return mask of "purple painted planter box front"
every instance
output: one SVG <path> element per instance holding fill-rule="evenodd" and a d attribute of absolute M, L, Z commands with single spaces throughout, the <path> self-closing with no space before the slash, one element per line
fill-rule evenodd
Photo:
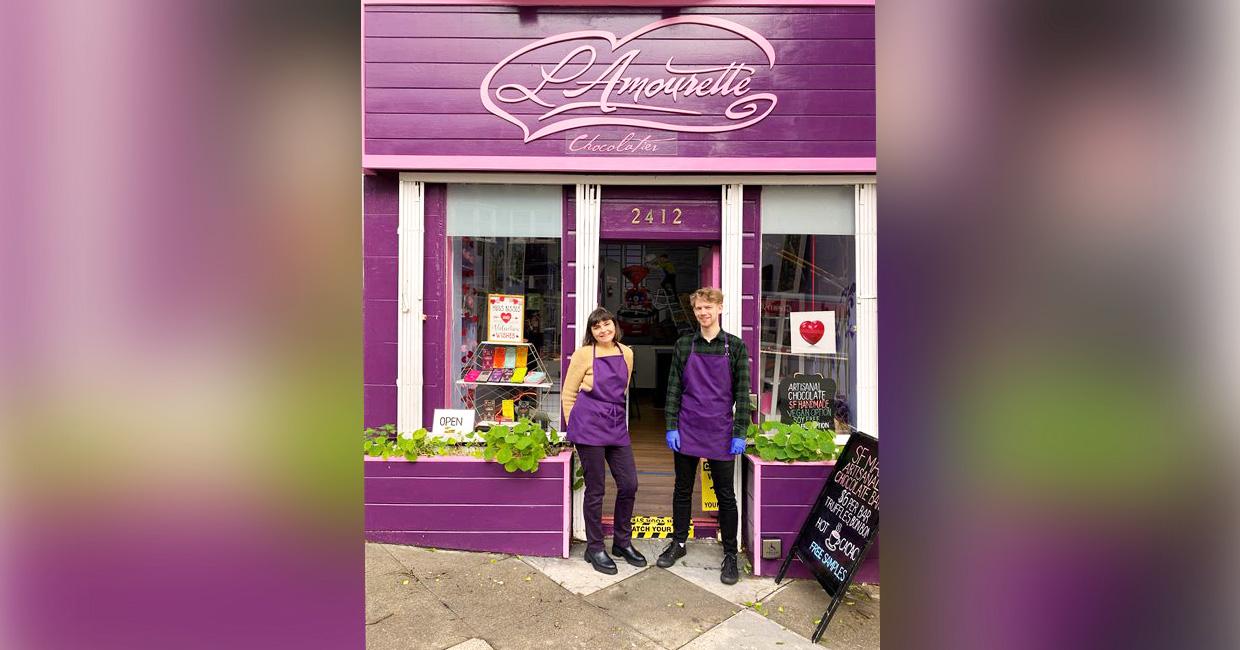
<path fill-rule="evenodd" d="M 374 5 L 363 13 L 364 165 L 374 168 L 439 169 L 574 169 L 573 161 L 594 160 L 593 170 L 685 171 L 700 167 L 721 171 L 873 171 L 875 151 L 875 16 L 873 7 L 724 7 L 640 8 Z"/>
<path fill-rule="evenodd" d="M 366 458 L 364 475 L 365 531 L 366 540 L 464 550 L 567 557 L 570 531 L 570 474 L 568 466 L 572 451 L 566 451 L 544 460 L 536 473 L 507 473 L 500 464 L 467 457 L 435 457 L 416 460 Z"/>
<path fill-rule="evenodd" d="M 831 462 L 801 463 L 768 462 L 751 455 L 746 455 L 745 512 L 747 521 L 743 525 L 747 546 L 751 550 L 755 575 L 775 576 L 783 560 L 761 560 L 760 541 L 764 538 L 780 538 L 784 554 L 789 553 L 797 534 L 835 463 Z M 879 583 L 879 542 L 877 536 L 855 577 L 856 582 Z M 812 579 L 812 575 L 797 559 L 790 564 L 788 576 Z"/>

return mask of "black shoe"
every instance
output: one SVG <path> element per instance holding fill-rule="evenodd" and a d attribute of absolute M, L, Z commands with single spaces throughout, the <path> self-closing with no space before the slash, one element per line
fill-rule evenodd
<path fill-rule="evenodd" d="M 645 567 L 647 564 L 647 560 L 641 553 L 631 546 L 625 547 L 619 546 L 613 543 L 611 551 L 613 555 L 623 557 L 626 562 L 633 566 L 640 567 Z"/>
<path fill-rule="evenodd" d="M 592 553 L 587 550 L 584 556 L 585 560 L 592 564 L 593 568 L 597 571 L 605 574 L 614 575 L 618 573 L 618 568 L 610 556 L 606 552 L 602 550 Z"/>
<path fill-rule="evenodd" d="M 721 582 L 728 585 L 732 585 L 737 583 L 739 579 L 739 574 L 738 570 L 737 557 L 735 554 L 725 554 L 723 561 L 720 578 Z"/>
<path fill-rule="evenodd" d="M 673 541 L 660 555 L 656 563 L 658 567 L 664 568 L 668 568 L 674 565 L 677 559 L 684 557 L 687 553 L 684 543 L 680 543 Z"/>

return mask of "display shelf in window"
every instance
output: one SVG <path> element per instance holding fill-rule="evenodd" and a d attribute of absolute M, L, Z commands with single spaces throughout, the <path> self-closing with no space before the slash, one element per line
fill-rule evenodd
<path fill-rule="evenodd" d="M 456 382 L 462 403 L 468 408 L 474 408 L 476 422 L 482 427 L 513 422 L 525 418 L 542 423 L 549 423 L 551 419 L 541 408 L 544 392 L 554 387 L 534 344 L 527 343 L 503 343 L 481 342 L 477 346 L 461 376 Z"/>

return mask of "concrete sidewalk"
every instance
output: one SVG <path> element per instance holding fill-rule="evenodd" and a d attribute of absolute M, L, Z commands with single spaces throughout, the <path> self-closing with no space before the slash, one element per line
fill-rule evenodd
<path fill-rule="evenodd" d="M 814 648 L 808 639 L 829 601 L 824 591 L 814 581 L 788 580 L 777 586 L 772 579 L 744 575 L 738 585 L 728 586 L 718 582 L 722 549 L 715 541 L 690 541 L 689 554 L 668 571 L 652 566 L 667 540 L 634 540 L 634 545 L 647 557 L 650 566 L 638 570 L 618 560 L 620 571 L 615 577 L 600 574 L 581 558 L 585 546 L 575 543 L 570 559 L 472 553 L 370 543 L 366 545 L 366 636 L 368 649 L 410 648 L 480 650 L 492 649 L 559 648 L 725 649 Z M 852 587 L 820 645 L 843 650 L 879 649 L 879 588 L 870 584 Z"/>

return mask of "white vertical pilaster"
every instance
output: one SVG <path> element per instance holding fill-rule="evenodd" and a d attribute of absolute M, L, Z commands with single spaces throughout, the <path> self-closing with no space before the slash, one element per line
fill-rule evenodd
<path fill-rule="evenodd" d="M 876 183 L 856 185 L 856 220 L 855 239 L 857 266 L 856 319 L 857 408 L 856 428 L 873 436 L 878 436 L 878 373 L 877 308 Z"/>
<path fill-rule="evenodd" d="M 722 185 L 722 217 L 721 230 L 722 234 L 721 251 L 721 291 L 725 294 L 724 308 L 721 320 L 721 326 L 724 330 L 737 336 L 741 335 L 742 317 L 742 251 L 743 233 L 742 214 L 743 186 L 739 184 Z"/>
<path fill-rule="evenodd" d="M 579 342 L 589 315 L 598 306 L 599 255 L 599 238 L 601 215 L 601 187 L 596 184 L 576 184 L 576 208 L 575 212 L 576 242 L 575 328 L 572 335 Z M 584 499 L 584 488 L 573 490 L 573 537 L 585 540 Z"/>
<path fill-rule="evenodd" d="M 721 326 L 724 331 L 738 336 L 742 335 L 743 253 L 743 185 L 739 184 L 722 185 L 721 262 L 721 290 L 725 295 Z M 744 503 L 740 488 L 743 484 L 743 462 L 736 462 L 734 469 L 733 485 L 737 495 L 737 549 L 743 544 L 742 526 Z"/>
<path fill-rule="evenodd" d="M 399 432 L 410 432 L 422 426 L 423 393 L 423 367 L 422 358 L 424 333 L 424 244 L 425 240 L 424 183 L 406 179 L 402 176 L 399 184 L 398 267 L 398 338 L 397 399 L 397 428 Z"/>
<path fill-rule="evenodd" d="M 599 233 L 601 212 L 600 193 L 600 186 L 592 184 L 577 184 L 576 189 L 576 316 L 577 329 L 574 333 L 579 340 L 588 317 L 598 304 L 599 246 Z"/>

